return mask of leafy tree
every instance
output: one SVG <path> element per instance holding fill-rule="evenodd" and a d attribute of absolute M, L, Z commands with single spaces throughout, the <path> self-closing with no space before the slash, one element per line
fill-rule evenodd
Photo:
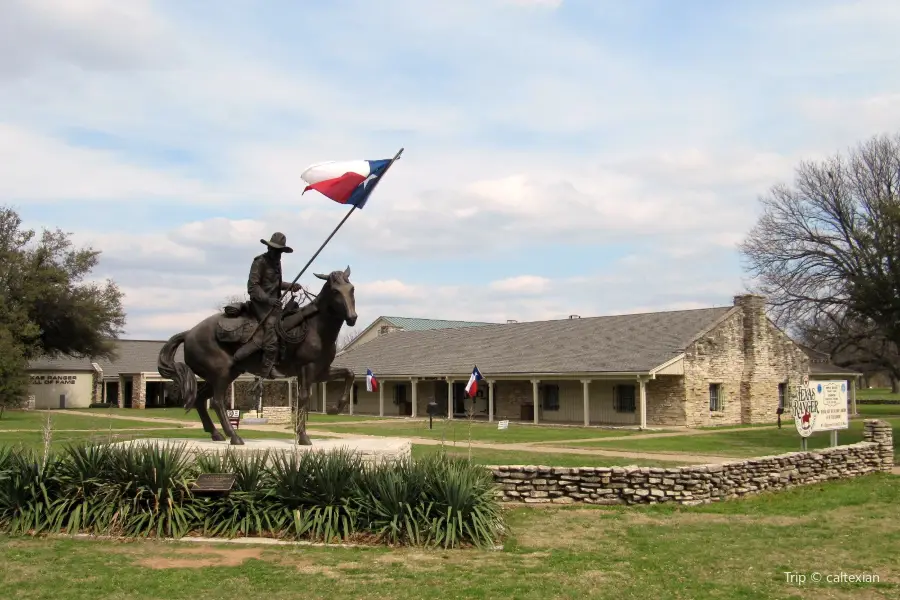
<path fill-rule="evenodd" d="M 38 237 L 34 231 L 23 229 L 21 217 L 11 208 L 0 206 L 0 326 L 10 334 L 26 360 L 42 355 L 50 356 L 61 355 L 98 358 L 114 356 L 114 341 L 122 331 L 125 321 L 121 290 L 112 281 L 98 282 L 87 279 L 99 260 L 100 251 L 89 248 L 75 249 L 68 234 L 60 230 L 46 230 Z"/>
<path fill-rule="evenodd" d="M 806 161 L 798 166 L 793 186 L 776 184 L 762 200 L 763 213 L 740 248 L 755 281 L 753 290 L 768 297 L 774 320 L 835 356 L 842 356 L 845 366 L 880 368 L 900 379 L 900 194 L 900 135 L 871 137 L 848 152 L 818 162 Z"/>
<path fill-rule="evenodd" d="M 26 363 L 21 346 L 11 334 L 7 328 L 0 326 L 0 419 L 5 408 L 14 408 L 21 405 L 27 391 L 27 375 L 25 371 Z"/>

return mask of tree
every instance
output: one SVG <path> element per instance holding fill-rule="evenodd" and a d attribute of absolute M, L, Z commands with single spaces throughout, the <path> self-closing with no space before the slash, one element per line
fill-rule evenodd
<path fill-rule="evenodd" d="M 245 295 L 234 294 L 226 297 L 223 301 L 216 305 L 215 310 L 220 311 L 224 310 L 225 307 L 231 304 L 240 303 L 245 302 L 249 298 Z"/>
<path fill-rule="evenodd" d="M 27 392 L 27 385 L 26 362 L 20 345 L 5 327 L 0 327 L 0 419 L 5 408 L 15 408 L 20 406 Z"/>
<path fill-rule="evenodd" d="M 100 252 L 91 248 L 75 249 L 69 234 L 59 230 L 45 230 L 38 238 L 34 230 L 23 230 L 21 217 L 12 208 L 0 207 L 0 317 L 0 328 L 5 328 L 26 360 L 42 355 L 49 356 L 65 355 L 77 357 L 113 358 L 115 354 L 115 340 L 122 331 L 125 321 L 121 292 L 113 281 L 108 280 L 102 283 L 86 279 L 98 263 Z"/>
<path fill-rule="evenodd" d="M 820 162 L 803 161 L 796 170 L 794 185 L 777 184 L 761 199 L 764 212 L 739 248 L 755 281 L 753 289 L 768 297 L 773 319 L 830 354 L 843 357 L 844 366 L 881 368 L 900 380 L 900 194 L 900 134 L 893 137 L 882 135 L 869 139 L 849 151 L 846 156 L 836 155 Z"/>
<path fill-rule="evenodd" d="M 350 344 L 359 336 L 360 332 L 355 329 L 347 329 L 342 332 L 338 341 L 337 349 L 339 352 L 343 350 Z"/>

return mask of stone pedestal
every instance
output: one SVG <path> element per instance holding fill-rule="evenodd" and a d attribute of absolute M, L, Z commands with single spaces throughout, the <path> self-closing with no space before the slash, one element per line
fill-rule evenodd
<path fill-rule="evenodd" d="M 244 439 L 244 446 L 232 446 L 228 441 L 218 442 L 206 439 L 164 438 L 147 438 L 118 442 L 114 445 L 138 444 L 185 445 L 187 451 L 197 454 L 202 453 L 224 453 L 229 451 L 239 453 L 268 451 L 272 454 L 284 452 L 327 452 L 342 448 L 357 453 L 365 463 L 380 463 L 398 460 L 408 460 L 411 456 L 411 441 L 403 438 L 365 437 L 364 438 L 312 439 L 312 446 L 300 446 L 290 439 Z"/>

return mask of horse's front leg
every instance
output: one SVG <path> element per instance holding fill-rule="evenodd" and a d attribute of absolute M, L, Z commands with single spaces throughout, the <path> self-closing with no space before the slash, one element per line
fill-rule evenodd
<path fill-rule="evenodd" d="M 351 399 L 351 394 L 355 379 L 355 374 L 350 369 L 344 368 L 330 368 L 327 377 L 323 378 L 327 381 L 337 381 L 343 379 L 345 384 L 342 396 L 337 407 L 328 407 L 326 411 L 329 415 L 341 414 L 347 407 Z"/>

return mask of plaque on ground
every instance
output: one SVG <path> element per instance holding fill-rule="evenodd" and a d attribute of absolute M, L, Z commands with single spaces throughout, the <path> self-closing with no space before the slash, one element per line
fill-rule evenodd
<path fill-rule="evenodd" d="M 229 421 L 234 429 L 238 429 L 240 424 L 240 410 L 226 410 L 226 414 Z"/>
<path fill-rule="evenodd" d="M 192 491 L 196 494 L 200 495 L 209 494 L 229 494 L 235 482 L 236 478 L 236 474 L 199 474 L 192 487 Z"/>

